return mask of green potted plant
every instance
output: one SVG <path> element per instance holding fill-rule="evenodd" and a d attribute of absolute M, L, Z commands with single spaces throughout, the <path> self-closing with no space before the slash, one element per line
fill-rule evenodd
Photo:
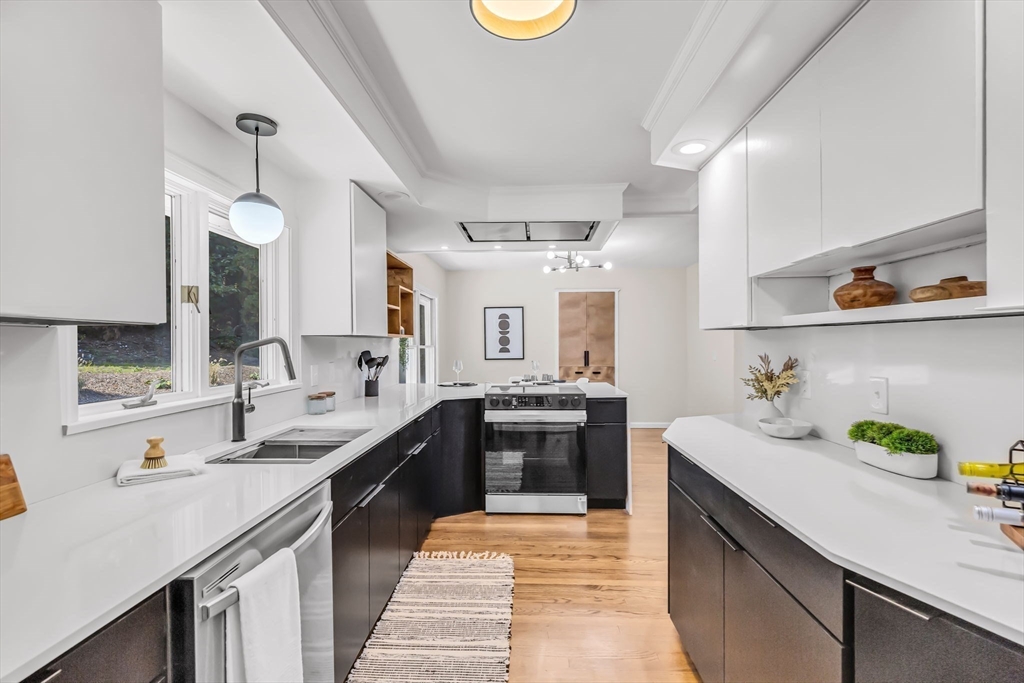
<path fill-rule="evenodd" d="M 922 479 L 934 478 L 937 474 L 938 452 L 939 446 L 932 434 L 893 423 L 864 420 L 853 423 L 848 431 L 848 436 L 854 443 L 858 459 L 872 466 L 905 476 Z"/>
<path fill-rule="evenodd" d="M 748 366 L 749 376 L 741 379 L 742 383 L 751 389 L 751 393 L 745 398 L 752 401 L 764 401 L 768 404 L 758 411 L 758 418 L 782 417 L 784 413 L 773 403 L 776 398 L 789 391 L 790 386 L 799 382 L 795 370 L 798 364 L 798 360 L 791 357 L 787 359 L 778 373 L 772 368 L 770 359 L 767 353 L 759 356 L 760 366 Z"/>

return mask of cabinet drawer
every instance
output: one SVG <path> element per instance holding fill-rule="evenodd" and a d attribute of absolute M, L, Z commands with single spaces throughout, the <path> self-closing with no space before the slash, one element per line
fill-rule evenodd
<path fill-rule="evenodd" d="M 397 437 L 393 435 L 383 442 L 358 458 L 331 477 L 331 496 L 333 504 L 332 519 L 332 526 L 341 521 L 353 507 L 374 489 L 398 464 Z"/>
<path fill-rule="evenodd" d="M 167 610 L 165 592 L 160 591 L 48 666 L 28 678 L 26 682 L 39 683 L 46 681 L 53 683 L 91 683 L 101 680 L 129 683 L 149 683 L 167 675 Z"/>
<path fill-rule="evenodd" d="M 399 431 L 399 463 L 403 460 L 410 454 L 429 437 L 433 430 L 432 425 L 432 416 L 428 410 L 414 420 Z"/>
<path fill-rule="evenodd" d="M 588 399 L 586 404 L 587 422 L 593 424 L 616 423 L 626 423 L 627 418 L 626 399 Z"/>
<path fill-rule="evenodd" d="M 724 486 L 717 480 L 672 447 L 669 447 L 669 478 L 679 486 L 704 511 L 717 519 L 722 515 L 723 505 Z"/>
<path fill-rule="evenodd" d="M 727 548 L 725 554 L 725 681 L 736 683 L 784 681 L 788 683 L 839 683 L 845 679 L 844 671 L 848 650 L 834 638 L 776 581 L 743 550 L 733 551 Z"/>
<path fill-rule="evenodd" d="M 812 613 L 834 636 L 845 643 L 850 639 L 844 632 L 843 608 L 844 574 L 843 569 L 827 560 L 732 491 L 727 489 L 724 493 L 724 514 L 717 519 L 745 550 Z"/>
<path fill-rule="evenodd" d="M 892 590 L 858 577 L 852 581 L 854 612 L 854 676 L 858 683 L 899 681 L 910 683 L 984 682 L 989 683 L 1019 682 L 1024 671 L 1024 648 L 974 627 L 937 609 L 919 602 Z"/>

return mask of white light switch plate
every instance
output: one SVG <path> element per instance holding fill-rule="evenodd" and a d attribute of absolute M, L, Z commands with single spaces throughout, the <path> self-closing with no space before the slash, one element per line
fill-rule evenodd
<path fill-rule="evenodd" d="M 310 365 L 310 383 L 313 387 L 318 385 L 318 377 L 319 365 Z"/>
<path fill-rule="evenodd" d="M 872 413 L 888 414 L 889 410 L 888 405 L 888 379 L 884 377 L 871 377 L 869 380 L 869 407 Z"/>

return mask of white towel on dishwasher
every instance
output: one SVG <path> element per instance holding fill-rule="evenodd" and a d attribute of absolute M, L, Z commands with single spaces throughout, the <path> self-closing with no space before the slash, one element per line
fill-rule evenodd
<path fill-rule="evenodd" d="M 301 636 L 301 621 L 297 567 L 294 553 L 289 547 L 280 550 L 231 583 L 239 592 L 238 606 L 231 609 L 226 622 L 228 647 L 241 647 L 241 658 L 226 652 L 228 683 L 301 683 L 303 679 Z"/>

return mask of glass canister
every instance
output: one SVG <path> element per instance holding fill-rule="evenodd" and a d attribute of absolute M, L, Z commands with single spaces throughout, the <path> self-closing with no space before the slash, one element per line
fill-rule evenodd
<path fill-rule="evenodd" d="M 327 398 L 322 394 L 312 394 L 307 396 L 307 414 L 312 415 L 324 415 L 327 411 Z"/>
<path fill-rule="evenodd" d="M 331 412 L 335 410 L 336 406 L 336 392 L 332 391 L 326 391 L 321 393 L 326 399 L 326 408 L 327 412 Z"/>

